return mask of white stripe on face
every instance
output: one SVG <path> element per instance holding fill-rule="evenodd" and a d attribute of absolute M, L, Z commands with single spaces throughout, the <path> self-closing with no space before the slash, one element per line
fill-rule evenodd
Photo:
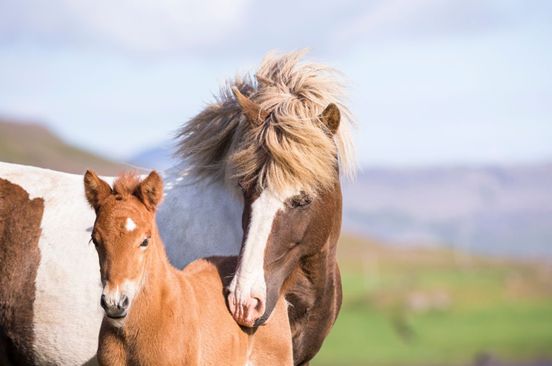
<path fill-rule="evenodd" d="M 237 272 L 230 285 L 229 289 L 234 295 L 238 304 L 247 304 L 251 297 L 258 297 L 260 292 L 265 299 L 266 297 L 266 284 L 264 276 L 264 256 L 267 243 L 272 227 L 274 219 L 279 210 L 284 209 L 284 201 L 269 190 L 264 190 L 261 194 L 253 203 L 251 207 L 251 217 L 247 235 Z"/>
<path fill-rule="evenodd" d="M 133 220 L 129 217 L 128 217 L 125 224 L 125 229 L 130 232 L 131 231 L 133 231 L 137 226 Z"/>

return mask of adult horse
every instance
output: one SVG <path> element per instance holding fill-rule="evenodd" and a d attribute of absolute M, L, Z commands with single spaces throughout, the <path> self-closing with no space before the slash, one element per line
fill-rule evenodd
<path fill-rule="evenodd" d="M 244 206 L 242 218 L 243 234 L 240 258 L 236 273 L 228 289 L 228 304 L 236 321 L 245 326 L 259 326 L 268 319 L 279 297 L 284 294 L 291 305 L 289 314 L 293 337 L 295 365 L 306 365 L 319 350 L 338 314 L 341 303 L 341 282 L 336 257 L 336 246 L 340 231 L 342 202 L 339 171 L 352 171 L 348 110 L 340 103 L 341 89 L 332 70 L 320 65 L 299 64 L 300 52 L 280 58 L 268 58 L 257 72 L 255 82 L 250 79 L 238 80 L 224 89 L 217 103 L 209 106 L 181 129 L 180 154 L 188 162 L 194 175 L 215 182 L 224 182 L 228 186 L 239 185 L 242 191 Z"/>
<path fill-rule="evenodd" d="M 271 312 L 275 294 L 287 287 L 286 296 L 293 306 L 290 311 L 296 364 L 306 362 L 315 354 L 335 317 L 340 288 L 335 281 L 318 280 L 308 273 L 324 274 L 320 267 L 337 274 L 337 266 L 324 264 L 333 262 L 341 212 L 337 161 L 346 170 L 349 166 L 350 145 L 347 135 L 348 122 L 346 109 L 339 102 L 341 89 L 332 71 L 322 66 L 299 63 L 300 53 L 266 57 L 256 74 L 259 82 L 235 80 L 223 90 L 221 99 L 204 110 L 184 128 L 180 137 L 183 162 L 161 174 L 166 183 L 165 199 L 158 212 L 158 225 L 172 263 L 180 267 L 199 257 L 239 254 L 242 241 L 244 245 L 237 274 L 229 288 L 230 306 L 235 319 L 243 324 L 262 323 Z M 10 231 L 0 230 L 0 271 L 7 272 L 0 294 L 0 360 L 10 360 L 15 363 L 77 365 L 94 359 L 102 313 L 98 298 L 101 291 L 98 261 L 93 246 L 88 245 L 94 215 L 84 198 L 80 176 L 0 162 L 0 192 L 7 192 L 0 196 L 0 224 L 25 220 L 28 209 L 43 201 L 43 215 L 35 214 L 25 228 L 14 225 Z M 336 202 L 325 209 L 332 214 L 326 217 L 319 233 L 309 229 L 309 241 L 304 237 L 295 243 L 317 242 L 319 255 L 303 252 L 307 245 L 299 245 L 291 254 L 296 254 L 301 266 L 277 243 L 288 242 L 283 230 L 274 230 L 294 219 L 283 206 L 310 206 L 300 210 L 321 214 L 320 203 Z M 251 137 L 240 140 L 239 136 L 255 136 L 254 132 L 261 130 L 254 116 L 254 105 L 261 105 L 258 116 L 270 111 L 262 124 L 271 122 L 265 133 L 269 144 L 253 144 L 254 151 L 236 148 L 251 141 Z M 290 163 L 290 157 L 297 156 L 290 170 L 273 168 L 273 163 L 259 164 L 266 157 L 256 151 L 265 149 L 278 162 L 281 149 L 288 152 L 282 164 Z M 333 102 L 341 112 L 339 127 L 321 123 L 322 111 Z M 272 250 L 283 255 L 287 262 L 264 263 L 264 254 Z M 289 199 L 278 183 L 297 192 L 303 188 L 309 196 Z M 293 114 L 296 128 L 289 128 L 290 134 L 271 133 L 273 128 L 285 129 Z M 230 90 L 233 85 L 248 97 L 238 102 Z M 279 199 L 266 199 L 269 194 L 256 190 L 266 185 Z M 274 173 L 241 174 L 251 168 L 261 168 Z M 21 199 L 12 205 L 7 198 L 22 189 Z M 13 269 L 25 269 L 26 275 L 16 281 Z M 257 158 L 252 165 L 244 163 L 248 153 Z M 332 295 L 329 304 L 320 297 L 326 294 Z M 329 313 L 312 310 L 315 303 L 317 308 L 329 309 Z M 299 129 L 297 121 L 313 128 Z M 312 184 L 317 178 L 311 174 L 320 174 L 320 184 Z M 249 128 L 250 122 L 257 123 L 257 128 Z M 325 200 L 326 192 L 330 192 L 331 200 Z M 312 335 L 312 344 L 304 343 Z M 28 238 L 22 246 L 20 237 Z M 270 277 L 261 278 L 265 270 Z M 332 106 L 329 116 L 336 113 Z M 337 121 L 324 117 L 323 121 Z M 323 149 L 312 149 L 320 144 Z"/>

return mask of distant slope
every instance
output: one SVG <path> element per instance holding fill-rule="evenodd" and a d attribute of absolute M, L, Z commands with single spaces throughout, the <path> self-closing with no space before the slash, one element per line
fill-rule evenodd
<path fill-rule="evenodd" d="M 31 165 L 56 170 L 81 174 L 87 169 L 91 168 L 102 174 L 111 175 L 116 174 L 125 169 L 125 165 L 108 160 L 70 145 L 61 140 L 45 127 L 38 124 L 23 123 L 0 119 L 0 161 L 20 164 Z"/>
<path fill-rule="evenodd" d="M 164 170 L 171 167 L 176 164 L 176 159 L 172 156 L 174 149 L 174 142 L 168 141 L 162 145 L 150 148 L 143 151 L 137 154 L 131 158 L 128 162 L 132 165 L 146 168 L 151 169 Z"/>
<path fill-rule="evenodd" d="M 539 165 L 464 167 L 441 167 L 421 169 L 370 169 L 363 172 L 355 182 L 344 187 L 345 228 L 350 231 L 373 236 L 385 241 L 408 243 L 446 243 L 465 250 L 482 253 L 507 255 L 538 256 L 544 255 L 552 257 L 552 163 Z"/>

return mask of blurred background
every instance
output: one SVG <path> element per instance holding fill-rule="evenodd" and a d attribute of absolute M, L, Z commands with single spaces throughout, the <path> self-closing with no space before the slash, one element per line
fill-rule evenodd
<path fill-rule="evenodd" d="M 175 129 L 202 109 L 226 78 L 255 69 L 266 52 L 310 48 L 307 59 L 327 63 L 342 71 L 347 80 L 350 107 L 358 124 L 355 136 L 360 168 L 356 181 L 345 182 L 344 226 L 339 252 L 345 294 L 342 312 L 314 365 L 478 365 L 539 366 L 552 364 L 552 2 L 496 0 L 371 0 L 254 2 L 249 0 L 157 1 L 0 0 L 0 160 L 80 173 L 90 166 L 105 174 L 115 174 L 127 165 L 163 169 L 174 163 L 171 156 Z"/>

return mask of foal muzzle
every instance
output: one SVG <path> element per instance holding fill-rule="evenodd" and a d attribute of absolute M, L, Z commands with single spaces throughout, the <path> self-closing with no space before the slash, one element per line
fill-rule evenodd
<path fill-rule="evenodd" d="M 127 314 L 128 309 L 130 302 L 129 298 L 125 294 L 116 299 L 109 297 L 104 294 L 102 294 L 101 298 L 100 303 L 105 312 L 107 317 L 114 319 L 124 318 Z"/>

